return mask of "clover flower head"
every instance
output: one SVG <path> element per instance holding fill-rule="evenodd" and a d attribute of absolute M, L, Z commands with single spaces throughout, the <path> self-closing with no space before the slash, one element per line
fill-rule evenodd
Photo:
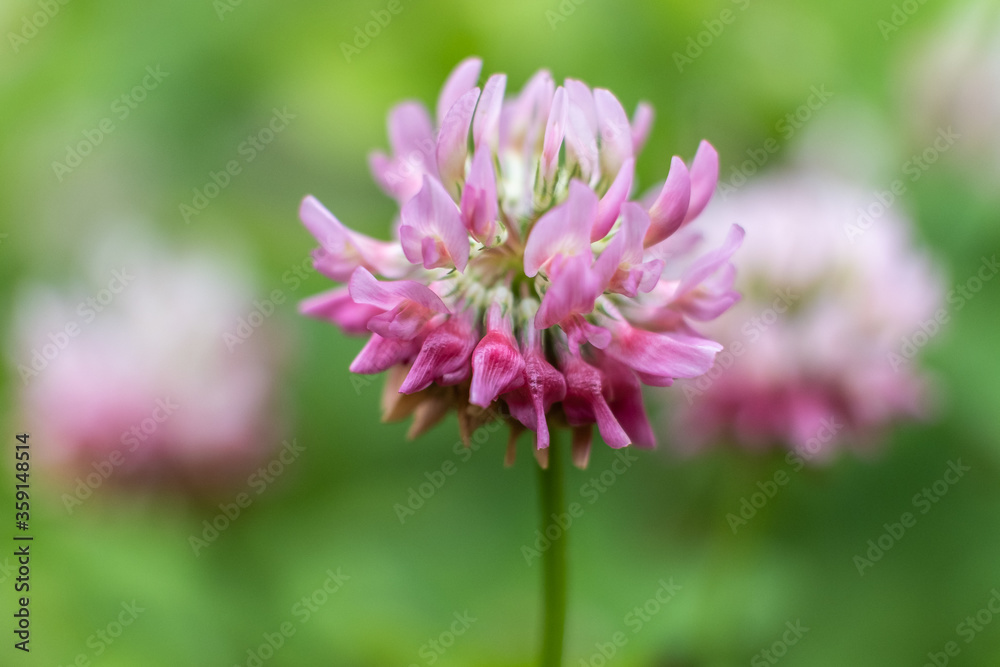
<path fill-rule="evenodd" d="M 640 383 L 659 386 L 706 373 L 722 346 L 698 334 L 690 323 L 712 319 L 737 301 L 729 259 L 742 241 L 744 231 L 735 225 L 720 248 L 690 263 L 685 272 L 671 278 L 678 249 L 674 235 L 700 215 L 715 189 L 719 158 L 711 145 L 703 141 L 690 165 L 675 156 L 665 183 L 644 200 L 632 200 L 636 159 L 650 131 L 653 115 L 650 106 L 640 103 L 631 120 L 614 94 L 569 78 L 558 87 L 547 70 L 536 73 L 516 96 L 505 96 L 507 75 L 493 74 L 478 88 L 482 62 L 472 57 L 457 65 L 440 92 L 434 120 L 420 103 L 404 102 L 390 112 L 388 126 L 391 154 L 375 152 L 369 162 L 376 181 L 401 207 L 394 241 L 379 241 L 350 230 L 310 195 L 301 204 L 300 219 L 321 244 L 314 254 L 315 269 L 344 286 L 303 301 L 301 312 L 370 338 L 349 368 L 357 374 L 390 371 L 384 405 L 387 420 L 415 415 L 411 436 L 425 431 L 454 405 L 465 437 L 496 408 L 504 407 L 514 436 L 525 429 L 532 431 L 544 465 L 552 424 L 572 428 L 575 463 L 586 465 L 595 423 L 607 445 L 653 447 L 654 437 L 643 406 Z"/>

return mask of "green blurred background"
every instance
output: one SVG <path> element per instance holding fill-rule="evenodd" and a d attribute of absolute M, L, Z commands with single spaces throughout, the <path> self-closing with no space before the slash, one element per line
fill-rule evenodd
<path fill-rule="evenodd" d="M 414 443 L 405 441 L 405 424 L 379 424 L 380 378 L 368 386 L 353 386 L 346 366 L 363 344 L 324 324 L 297 317 L 294 302 L 330 286 L 316 274 L 292 291 L 281 276 L 304 260 L 315 243 L 296 220 L 301 196 L 314 193 L 349 226 L 386 238 L 396 208 L 368 176 L 367 151 L 386 146 L 385 114 L 393 102 L 414 97 L 432 105 L 448 70 L 469 54 L 485 58 L 484 72 L 507 71 L 514 91 L 540 66 L 614 91 L 630 111 L 641 98 L 654 103 L 658 117 L 638 169 L 643 188 L 666 173 L 672 153 L 690 158 L 700 138 L 710 138 L 722 156 L 722 176 L 771 136 L 783 146 L 768 168 L 790 161 L 813 126 L 820 145 L 878 148 L 850 166 L 875 189 L 891 181 L 911 154 L 929 145 L 907 123 L 906 78 L 914 49 L 959 6 L 943 1 L 926 4 L 886 39 L 877 25 L 895 11 L 891 0 L 706 2 L 474 2 L 412 0 L 348 63 L 341 47 L 388 2 L 181 1 L 155 4 L 108 0 L 71 0 L 17 51 L 9 36 L 40 8 L 36 0 L 2 0 L 0 15 L 0 264 L 0 331 L 9 329 L 14 290 L 25 281 L 67 285 L 79 274 L 80 248 L 101 242 L 109 220 L 148 221 L 179 246 L 225 246 L 254 265 L 261 297 L 279 287 L 290 297 L 278 314 L 295 333 L 294 365 L 281 392 L 287 406 L 288 434 L 307 450 L 197 557 L 188 542 L 220 509 L 166 497 L 103 494 L 67 515 L 54 482 L 35 500 L 31 656 L 12 649 L 13 574 L 2 568 L 0 664 L 69 665 L 82 654 L 95 665 L 242 665 L 286 621 L 296 629 L 265 665 L 530 665 L 538 639 L 540 568 L 526 563 L 520 548 L 536 538 L 536 471 L 524 445 L 516 467 L 503 469 L 504 430 L 467 458 L 456 454 L 454 417 Z M 586 509 L 571 529 L 570 607 L 566 665 L 604 665 L 599 646 L 623 631 L 628 641 L 607 664 L 700 667 L 771 664 L 763 654 L 797 620 L 810 630 L 779 661 L 790 666 L 921 665 L 952 640 L 961 646 L 954 665 L 1000 665 L 1000 618 L 965 643 L 955 626 L 984 607 L 1000 581 L 1000 356 L 996 352 L 1000 284 L 987 284 L 926 351 L 942 399 L 934 421 L 897 428 L 870 461 L 843 457 L 828 466 L 791 473 L 780 455 L 760 457 L 722 450 L 689 461 L 672 454 L 668 443 L 647 453 L 591 504 L 580 488 L 613 465 L 611 450 L 596 446 L 589 470 L 570 472 L 569 497 Z M 909 189 L 903 205 L 955 282 L 974 274 L 982 257 L 1000 250 L 997 196 L 974 186 L 955 160 L 942 160 Z M 958 458 L 972 470 L 862 577 L 853 560 Z M 295 118 L 189 225 L 179 210 L 278 108 Z M 73 172 L 59 181 L 51 166 L 145 76 L 147 65 L 170 73 Z M 735 536 L 724 517 L 780 469 L 792 480 Z M 459 470 L 404 524 L 392 508 L 448 460 Z M 824 84 L 835 97 L 788 141 L 775 124 Z M 726 8 L 736 17 L 681 73 L 673 57 Z M 10 364 L 3 382 L 3 439 L 32 428 L 15 414 L 18 377 Z M 294 607 L 338 570 L 350 578 L 306 619 Z M 633 612 L 672 579 L 682 590 L 637 631 Z M 110 644 L 94 639 L 134 599 L 145 611 Z M 477 620 L 441 656 L 426 648 L 465 611 Z M 4 506 L 11 506 L 12 472 L 0 486 Z M 842 134 L 821 139 L 826 123 Z"/>

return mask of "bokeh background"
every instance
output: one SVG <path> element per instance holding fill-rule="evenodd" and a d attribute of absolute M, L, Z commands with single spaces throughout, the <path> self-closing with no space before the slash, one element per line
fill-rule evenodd
<path fill-rule="evenodd" d="M 884 30 L 899 5 L 889 0 L 701 2 L 476 2 L 401 0 L 402 11 L 349 60 L 342 49 L 388 2 L 340 2 L 71 0 L 23 43 L 10 38 L 46 3 L 6 0 L 0 5 L 0 331 L 10 331 L 17 295 L 29 284 L 72 286 L 93 253 L 130 225 L 144 225 L 176 248 L 221 249 L 252 267 L 259 298 L 280 289 L 287 298 L 269 324 L 285 328 L 288 361 L 271 422 L 305 451 L 197 556 L 190 542 L 246 484 L 209 498 L 103 488 L 70 514 L 59 499 L 73 483 L 33 470 L 32 644 L 30 656 L 12 649 L 13 548 L 0 552 L 4 636 L 0 664 L 93 665 L 253 665 L 267 634 L 290 622 L 295 631 L 263 665 L 530 665 L 538 639 L 540 569 L 526 563 L 520 547 L 536 539 L 536 470 L 525 449 L 514 468 L 503 469 L 504 430 L 469 455 L 459 453 L 453 416 L 416 442 L 405 441 L 406 425 L 379 423 L 380 381 L 353 385 L 346 367 L 363 343 L 295 313 L 295 302 L 330 286 L 314 273 L 297 286 L 282 278 L 305 260 L 314 243 L 295 217 L 300 197 L 312 192 L 354 228 L 385 238 L 396 208 L 368 176 L 367 151 L 385 145 L 385 113 L 394 102 L 413 97 L 432 105 L 448 70 L 471 53 L 485 58 L 485 72 L 507 71 L 514 91 L 540 66 L 614 91 L 629 110 L 646 98 L 658 111 L 654 130 L 637 170 L 644 186 L 665 174 L 674 153 L 690 158 L 701 138 L 711 139 L 722 156 L 722 178 L 770 137 L 782 146 L 762 170 L 791 165 L 803 151 L 824 155 L 875 191 L 899 176 L 903 164 L 932 141 L 913 112 L 925 72 L 919 53 L 934 36 L 950 29 L 962 2 L 911 3 L 898 30 Z M 792 473 L 781 454 L 759 456 L 723 448 L 695 458 L 679 457 L 666 442 L 640 458 L 591 504 L 580 489 L 613 465 L 611 450 L 597 446 L 588 471 L 571 471 L 567 492 L 587 509 L 570 530 L 571 573 L 566 665 L 605 665 L 599 649 L 622 630 L 628 640 L 606 664 L 699 667 L 772 664 L 764 654 L 797 621 L 809 631 L 779 659 L 786 666 L 921 665 L 952 640 L 962 649 L 949 665 L 993 665 L 1000 661 L 1000 617 L 964 641 L 956 626 L 983 609 L 1000 583 L 1000 418 L 1000 355 L 996 354 L 1000 281 L 993 281 L 953 317 L 922 355 L 937 381 L 938 409 L 931 421 L 894 428 L 878 452 Z M 934 252 L 955 286 L 1000 248 L 997 175 L 969 139 L 922 174 L 897 205 L 913 217 L 919 242 Z M 862 577 L 853 561 L 912 505 L 911 499 L 959 460 L 972 469 Z M 169 73 L 71 173 L 59 176 L 52 165 L 106 116 L 115 100 L 141 82 L 148 66 Z M 295 117 L 208 205 L 186 222 L 181 209 L 269 121 L 277 108 Z M 12 507 L 14 433 L 38 429 L 18 412 L 19 354 L 5 332 L 2 506 Z M 725 516 L 781 469 L 791 481 L 736 535 Z M 458 471 L 403 523 L 393 508 L 450 460 Z M 789 136 L 776 124 L 808 101 L 813 86 L 825 86 L 834 96 Z M 674 58 L 726 8 L 736 18 L 680 69 Z M 637 631 L 633 612 L 671 580 L 683 588 Z M 350 577 L 308 615 L 295 605 L 322 588 L 331 571 Z M 110 643 L 123 602 L 145 610 Z M 476 620 L 452 642 L 443 634 L 465 612 Z M 438 637 L 451 646 L 440 655 L 426 643 Z"/>

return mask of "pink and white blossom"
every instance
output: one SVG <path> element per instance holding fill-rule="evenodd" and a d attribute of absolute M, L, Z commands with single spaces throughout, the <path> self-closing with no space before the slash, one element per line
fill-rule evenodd
<path fill-rule="evenodd" d="M 858 228 L 858 211 L 871 201 L 868 192 L 823 173 L 806 173 L 766 176 L 711 206 L 703 217 L 703 229 L 719 234 L 732 218 L 753 229 L 734 262 L 740 275 L 736 283 L 745 297 L 725 316 L 706 325 L 706 330 L 728 347 L 709 374 L 680 386 L 682 398 L 675 396 L 674 438 L 689 449 L 729 440 L 754 450 L 782 444 L 809 458 L 825 458 L 838 446 L 867 449 L 886 426 L 898 418 L 923 416 L 928 407 L 927 382 L 906 342 L 942 313 L 943 286 L 938 267 L 913 241 L 910 222 L 897 210 L 889 210 L 866 229 Z M 688 317 L 713 319 L 715 307 L 687 298 Z M 694 281 L 713 267 L 710 260 L 702 267 L 688 269 Z"/>
<path fill-rule="evenodd" d="M 370 161 L 376 182 L 402 207 L 396 241 L 377 241 L 348 230 L 312 196 L 302 202 L 301 218 L 320 243 L 315 266 L 330 278 L 349 285 L 309 299 L 301 308 L 305 314 L 334 323 L 350 334 L 371 334 L 350 370 L 360 373 L 390 372 L 385 403 L 387 419 L 415 415 L 414 431 L 423 432 L 455 405 L 464 435 L 471 424 L 502 407 L 515 433 L 530 429 L 544 455 L 553 425 L 573 428 L 574 461 L 586 465 L 594 424 L 610 447 L 655 445 L 642 400 L 640 382 L 662 386 L 707 372 L 722 346 L 698 333 L 693 324 L 718 316 L 737 300 L 729 258 L 744 239 L 738 226 L 720 249 L 706 255 L 679 279 L 669 278 L 673 235 L 700 215 L 715 189 L 719 159 L 712 145 L 702 141 L 690 165 L 676 156 L 663 188 L 648 205 L 633 199 L 636 159 L 652 128 L 652 108 L 641 102 L 631 120 L 614 94 L 570 78 L 558 86 L 547 71 L 538 71 L 518 94 L 505 97 L 507 76 L 495 74 L 478 87 L 482 62 L 472 57 L 459 64 L 446 81 L 436 106 L 436 130 L 427 111 L 410 101 L 389 112 L 390 155 L 376 152 Z M 392 398 L 394 391 L 419 399 Z"/>

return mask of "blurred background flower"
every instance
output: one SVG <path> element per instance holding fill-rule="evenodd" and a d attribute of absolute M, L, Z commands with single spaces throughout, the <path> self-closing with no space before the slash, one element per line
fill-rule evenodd
<path fill-rule="evenodd" d="M 221 255 L 173 251 L 154 238 L 122 242 L 135 235 L 135 228 L 108 229 L 111 243 L 88 254 L 89 280 L 74 280 L 72 290 L 36 285 L 24 286 L 16 309 L 13 358 L 21 383 L 21 419 L 35 426 L 37 462 L 68 478 L 61 497 L 70 511 L 100 486 L 159 487 L 192 495 L 214 497 L 230 491 L 275 447 L 283 419 L 278 411 L 280 372 L 290 341 L 253 303 L 254 290 L 245 270 Z"/>
<path fill-rule="evenodd" d="M 656 108 L 656 121 L 635 170 L 637 193 L 653 189 L 678 151 L 686 157 L 708 136 L 720 155 L 720 187 L 750 182 L 786 168 L 822 126 L 822 142 L 869 202 L 903 179 L 891 214 L 913 221 L 912 247 L 929 252 L 947 277 L 944 299 L 950 318 L 919 357 L 938 388 L 938 413 L 932 421 L 901 421 L 886 430 L 875 462 L 850 455 L 793 472 L 780 452 L 753 457 L 721 447 L 684 460 L 669 441 L 654 453 L 595 447 L 587 471 L 571 471 L 567 499 L 584 510 L 568 531 L 573 555 L 567 663 L 599 664 L 611 641 L 616 665 L 726 666 L 768 661 L 762 651 L 788 651 L 781 663 L 816 666 L 921 664 L 956 640 L 964 664 L 993 664 L 1000 651 L 1000 629 L 994 621 L 967 644 L 955 625 L 984 606 L 996 581 L 998 495 L 1000 358 L 996 353 L 997 281 L 987 265 L 1000 248 L 996 191 L 975 184 L 960 157 L 968 150 L 990 155 L 990 142 L 960 136 L 937 161 L 913 169 L 938 136 L 934 121 L 917 133 L 907 95 L 920 50 L 968 6 L 966 2 L 672 0 L 473 3 L 360 0 L 293 3 L 180 0 L 171 3 L 6 1 L 0 10 L 0 325 L 5 350 L 16 349 L 14 318 L 31 284 L 71 294 L 96 247 L 108 246 L 93 287 L 102 290 L 127 258 L 104 221 L 148 219 L 167 248 L 224 249 L 245 261 L 253 283 L 250 307 L 229 315 L 225 330 L 233 332 L 257 301 L 290 330 L 296 365 L 272 386 L 279 408 L 273 422 L 305 451 L 282 469 L 276 450 L 212 505 L 113 493 L 114 502 L 86 502 L 69 513 L 51 486 L 66 481 L 37 466 L 32 511 L 38 596 L 31 609 L 37 640 L 24 664 L 165 665 L 251 665 L 271 651 L 264 665 L 528 665 L 536 647 L 538 565 L 528 566 L 519 548 L 536 540 L 536 478 L 531 465 L 502 470 L 506 434 L 485 432 L 465 450 L 451 418 L 407 445 L 405 424 L 380 424 L 381 377 L 352 376 L 347 369 L 364 344 L 295 314 L 297 302 L 330 286 L 310 264 L 313 242 L 296 221 L 295 210 L 308 190 L 361 233 L 382 238 L 397 210 L 364 166 L 372 146 L 385 146 L 385 110 L 405 98 L 431 105 L 453 64 L 475 54 L 519 86 L 540 68 L 612 90 L 630 112 L 642 98 Z M 3 437 L 46 429 L 19 411 L 21 357 L 0 380 Z M 852 561 L 908 510 L 919 521 L 862 577 Z M 735 535 L 726 518 L 781 472 L 788 481 Z M 924 514 L 912 502 L 959 460 L 972 469 Z M 98 637 L 133 599 L 146 610 L 109 645 Z M 189 540 L 227 522 L 239 515 L 196 555 Z M 779 644 L 798 618 L 809 630 L 793 647 Z M 271 466 L 284 472 L 262 486 L 249 477 Z M 477 619 L 460 635 L 446 635 L 464 612 Z M 659 400 L 646 401 L 654 424 L 669 420 Z M 0 504 L 13 507 L 13 478 L 0 486 Z M 980 69 L 974 57 L 959 65 L 953 82 Z M 0 582 L 8 592 L 14 579 L 0 556 Z M 0 612 L 11 613 L 12 595 L 0 595 Z M 681 589 L 664 601 L 671 578 Z M 878 221 L 855 244 L 868 244 Z"/>
<path fill-rule="evenodd" d="M 868 450 L 895 417 L 922 417 L 929 407 L 925 377 L 919 369 L 917 355 L 947 324 L 942 276 L 927 252 L 914 247 L 911 223 L 898 210 L 888 208 L 860 188 L 816 169 L 768 175 L 713 203 L 706 214 L 706 227 L 723 228 L 735 219 L 754 232 L 734 259 L 743 300 L 727 315 L 709 326 L 715 338 L 727 344 L 712 371 L 698 380 L 682 382 L 683 399 L 675 395 L 674 435 L 686 447 L 700 447 L 730 439 L 753 450 L 783 444 L 808 458 L 826 459 L 837 444 Z"/>

